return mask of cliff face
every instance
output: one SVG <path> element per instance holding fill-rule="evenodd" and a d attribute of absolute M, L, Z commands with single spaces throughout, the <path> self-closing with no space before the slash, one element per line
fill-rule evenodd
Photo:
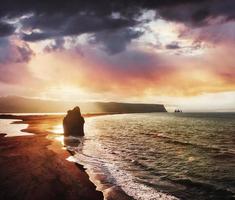
<path fill-rule="evenodd" d="M 130 113 L 142 113 L 159 112 L 167 112 L 164 106 L 165 105 L 157 104 L 141 104 L 125 103 L 121 103 L 111 102 L 109 103 L 97 103 L 100 108 L 105 112 L 113 112 Z"/>
<path fill-rule="evenodd" d="M 72 107 L 79 105 L 83 113 L 98 113 L 102 112 L 111 113 L 137 113 L 160 112 L 167 112 L 164 105 L 158 104 L 138 104 L 128 103 L 106 102 L 67 102 L 53 101 L 36 99 L 32 99 L 20 97 L 10 96 L 12 97 L 0 97 L 0 112 L 23 113 L 31 112 L 32 113 L 36 112 L 40 113 L 49 112 L 65 112 Z"/>

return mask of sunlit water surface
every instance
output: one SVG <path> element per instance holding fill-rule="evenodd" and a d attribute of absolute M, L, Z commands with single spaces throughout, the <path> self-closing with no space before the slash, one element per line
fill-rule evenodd
<path fill-rule="evenodd" d="M 27 124 L 14 124 L 13 122 L 17 121 L 16 120 L 8 119 L 0 119 L 0 133 L 8 134 L 6 136 L 6 137 L 19 136 L 32 135 L 34 134 L 23 132 L 20 130 L 25 129 L 27 128 Z"/>
<path fill-rule="evenodd" d="M 71 159 L 83 164 L 88 168 L 88 173 L 95 175 L 99 179 L 98 183 L 101 191 L 114 185 L 119 186 L 128 194 L 132 196 L 136 199 L 150 200 L 159 198 L 159 191 L 175 196 L 181 199 L 199 200 L 212 199 L 210 200 L 234 199 L 235 189 L 235 114 L 222 113 L 218 114 L 209 113 L 199 114 L 188 114 L 184 113 L 172 114 L 167 113 L 163 114 L 128 114 L 104 116 L 95 117 L 86 119 L 85 130 L 86 135 L 83 142 L 83 145 L 76 149 L 78 153 Z M 170 195 L 169 199 L 174 199 Z"/>

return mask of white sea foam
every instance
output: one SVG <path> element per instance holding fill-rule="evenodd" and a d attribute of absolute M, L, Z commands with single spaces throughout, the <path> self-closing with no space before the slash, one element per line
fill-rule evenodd
<path fill-rule="evenodd" d="M 100 156 L 99 158 L 94 156 L 89 156 L 81 152 L 81 146 L 76 149 L 73 148 L 74 151 L 75 149 L 78 153 L 69 160 L 75 162 L 76 162 L 84 165 L 93 182 L 97 185 L 98 190 L 100 190 L 104 192 L 113 186 L 117 186 L 121 188 L 126 194 L 132 197 L 137 200 L 177 200 L 178 198 L 161 192 L 157 190 L 140 183 L 136 182 L 134 177 L 131 174 L 124 170 L 119 168 L 115 163 L 109 162 L 116 159 L 114 157 L 109 151 L 102 148 L 103 145 L 97 144 L 100 148 L 95 150 Z M 106 178 L 105 182 L 95 179 L 96 175 L 100 176 L 101 175 L 105 176 Z M 111 160 L 107 160 L 108 157 Z"/>
<path fill-rule="evenodd" d="M 113 164 L 110 163 L 110 164 L 107 163 L 106 165 L 114 178 L 115 178 L 117 185 L 121 187 L 128 195 L 133 197 L 137 200 L 157 200 L 155 199 L 162 200 L 175 200 L 179 199 L 175 197 L 167 194 L 165 194 L 154 189 L 143 184 L 142 184 L 135 182 L 134 177 L 125 171 L 124 170 L 120 170 L 118 167 Z"/>

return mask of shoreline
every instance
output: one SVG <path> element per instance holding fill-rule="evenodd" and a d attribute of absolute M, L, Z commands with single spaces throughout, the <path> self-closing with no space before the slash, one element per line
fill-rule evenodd
<path fill-rule="evenodd" d="M 21 116 L 9 115 L 0 115 L 0 119 L 9 119 L 22 120 L 13 123 L 22 124 L 26 124 L 29 126 L 25 129 L 21 130 L 23 132 L 31 133 L 35 134 L 31 136 L 9 137 L 4 137 L 4 134 L 0 134 L 0 146 L 6 149 L 4 152 L 0 151 L 0 172 L 7 174 L 8 179 L 6 184 L 4 179 L 0 178 L 0 184 L 1 188 L 0 195 L 0 199 L 23 199 L 31 199 L 33 195 L 33 199 L 67 199 L 96 200 L 104 199 L 109 200 L 134 200 L 119 188 L 112 188 L 108 189 L 104 192 L 98 191 L 94 180 L 93 182 L 82 164 L 71 162 L 66 160 L 67 157 L 74 155 L 74 152 L 64 149 L 62 144 L 54 139 L 52 138 L 60 135 L 59 134 L 55 134 L 49 131 L 54 125 L 61 124 L 64 115 L 25 115 Z M 53 172 L 55 184 L 49 183 L 48 188 L 44 187 L 42 189 L 24 192 L 29 189 L 20 183 L 21 181 L 10 176 L 10 175 L 21 173 L 20 177 L 35 187 L 33 179 L 43 179 L 40 181 L 47 184 L 51 176 L 47 177 L 48 173 L 42 174 L 40 172 L 40 178 L 31 171 L 35 164 L 35 159 L 39 162 L 48 162 L 48 160 L 54 160 L 42 170 L 45 172 L 50 171 Z M 15 165 L 13 158 L 3 159 L 3 158 L 10 154 L 14 154 L 14 152 L 21 152 L 19 157 L 27 157 L 27 162 L 30 166 L 30 171 L 23 164 L 19 164 Z M 112 114 L 119 114 L 117 113 L 99 113 L 95 114 L 83 114 L 85 118 L 90 117 L 107 115 Z M 70 184 L 69 191 L 58 191 L 58 184 L 63 187 L 68 187 Z M 40 159 L 38 158 L 39 154 L 33 150 L 36 149 L 43 149 L 43 155 L 40 155 Z M 23 188 L 17 192 L 12 194 L 16 186 Z M 55 168 L 59 169 L 60 167 L 64 167 L 63 171 L 52 170 Z M 63 173 L 67 174 L 70 180 L 63 180 L 68 178 L 64 177 Z M 25 144 L 28 149 L 27 152 L 23 151 Z M 56 191 L 53 195 L 50 191 L 51 188 Z M 12 149 L 12 143 L 16 143 L 16 147 Z M 78 182 L 81 187 L 74 187 Z M 27 171 L 22 174 L 21 171 L 22 169 Z M 34 143 L 32 147 L 29 142 Z M 57 178 L 63 176 L 62 180 Z M 5 162 L 10 162 L 11 164 L 7 163 Z M 53 156 L 48 154 L 53 154 Z"/>
<path fill-rule="evenodd" d="M 1 188 L 0 195 L 0 199 L 34 199 L 38 200 L 65 199 L 71 200 L 75 199 L 88 200 L 100 200 L 104 198 L 102 192 L 96 190 L 96 186 L 90 181 L 84 167 L 82 166 L 66 160 L 71 154 L 67 151 L 62 149 L 62 146 L 59 141 L 47 139 L 47 136 L 51 134 L 48 129 L 58 123 L 62 120 L 62 116 L 52 117 L 54 116 L 15 116 L 10 116 L 10 119 L 23 120 L 15 122 L 18 123 L 28 124 L 28 127 L 21 131 L 35 134 L 31 136 L 9 137 L 4 137 L 4 133 L 0 135 L 0 145 L 1 149 L 0 154 L 0 184 Z"/>

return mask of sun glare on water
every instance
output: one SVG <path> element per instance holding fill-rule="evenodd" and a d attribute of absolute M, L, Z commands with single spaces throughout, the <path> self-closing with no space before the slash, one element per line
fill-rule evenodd
<path fill-rule="evenodd" d="M 64 136 L 57 136 L 59 137 L 55 137 L 55 140 L 59 141 L 64 147 Z"/>
<path fill-rule="evenodd" d="M 60 124 L 54 126 L 50 129 L 49 130 L 52 134 L 53 132 L 53 134 L 49 136 L 49 138 L 54 139 L 59 142 L 63 145 L 64 145 L 64 141 L 63 130 L 63 126 Z M 55 134 L 55 136 L 52 135 Z"/>
<path fill-rule="evenodd" d="M 57 125 L 53 127 L 50 131 L 56 134 L 63 134 L 63 127 L 60 123 L 60 125 Z"/>

